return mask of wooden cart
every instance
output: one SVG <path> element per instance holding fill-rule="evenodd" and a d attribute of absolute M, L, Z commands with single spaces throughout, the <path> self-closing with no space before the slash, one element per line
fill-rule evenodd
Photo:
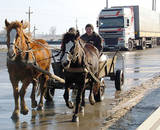
<path fill-rule="evenodd" d="M 117 53 L 119 52 L 115 52 L 115 53 L 112 58 L 109 58 L 103 54 L 102 56 L 102 61 L 100 57 L 99 68 L 99 76 L 98 78 L 101 83 L 101 86 L 99 90 L 97 95 L 95 95 L 95 100 L 98 102 L 103 100 L 103 96 L 105 91 L 105 88 L 104 77 L 110 77 L 110 80 L 114 80 L 115 82 L 115 86 L 116 90 L 121 90 L 121 88 L 124 82 L 124 73 L 122 69 L 118 69 L 115 73 L 115 65 L 117 58 Z M 53 79 L 55 78 L 51 78 L 48 80 L 47 87 L 47 92 L 45 96 L 46 100 L 52 100 L 54 95 L 55 89 L 63 89 L 65 88 L 64 83 L 59 80 Z M 59 60 L 58 60 L 53 56 L 52 68 L 55 76 L 62 78 L 60 79 L 64 79 L 64 73 L 63 69 Z M 88 89 L 91 87 L 89 86 L 86 81 L 87 89 Z M 75 88 L 74 83 L 71 87 L 71 89 L 73 89 Z M 75 71 L 75 73 L 78 73 L 76 70 Z M 103 59 L 103 57 L 104 57 L 106 58 Z"/>

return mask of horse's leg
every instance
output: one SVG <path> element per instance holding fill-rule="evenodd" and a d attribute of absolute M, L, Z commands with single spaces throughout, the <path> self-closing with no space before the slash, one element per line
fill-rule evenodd
<path fill-rule="evenodd" d="M 37 110 L 38 108 L 38 110 L 42 110 L 43 106 L 43 98 L 47 89 L 47 85 L 46 87 L 47 81 L 49 78 L 47 75 L 42 74 L 40 77 L 40 89 L 41 93 L 40 100 L 38 106 Z"/>
<path fill-rule="evenodd" d="M 65 86 L 65 91 L 63 96 L 67 107 L 71 109 L 73 108 L 73 104 L 70 100 L 69 102 L 69 97 L 70 85 L 67 81 L 66 79 L 65 83 L 66 81 Z"/>
<path fill-rule="evenodd" d="M 76 101 L 75 112 L 72 118 L 72 122 L 79 122 L 79 119 L 78 114 L 81 102 L 82 94 L 83 89 L 82 84 L 80 85 L 78 85 L 78 90 L 76 98 Z"/>
<path fill-rule="evenodd" d="M 82 100 L 80 108 L 80 112 L 83 113 L 84 113 L 85 101 L 85 88 L 82 93 Z"/>
<path fill-rule="evenodd" d="M 13 88 L 13 92 L 15 104 L 15 107 L 11 117 L 13 119 L 18 119 L 19 117 L 19 99 L 18 86 L 18 82 L 13 82 L 11 79 L 11 81 Z"/>
<path fill-rule="evenodd" d="M 90 89 L 89 100 L 91 105 L 94 105 L 95 103 L 95 101 L 93 91 L 93 81 L 91 81 L 90 84 Z"/>
<path fill-rule="evenodd" d="M 38 81 L 35 79 L 34 78 L 32 82 L 33 86 L 32 89 L 31 96 L 30 96 L 32 104 L 32 108 L 38 107 L 37 106 L 37 100 L 36 102 L 35 97 L 36 89 L 38 85 Z"/>
<path fill-rule="evenodd" d="M 21 103 L 20 101 L 21 107 L 21 111 L 20 112 L 25 115 L 28 114 L 28 109 L 25 102 L 24 98 L 26 93 L 26 90 L 29 84 L 30 84 L 30 80 L 25 80 L 24 82 L 23 80 L 22 88 L 21 88 L 19 93 L 20 95 L 20 99 Z"/>

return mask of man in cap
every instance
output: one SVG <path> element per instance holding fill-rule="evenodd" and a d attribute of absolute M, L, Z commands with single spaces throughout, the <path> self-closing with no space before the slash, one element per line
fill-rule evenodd
<path fill-rule="evenodd" d="M 89 43 L 93 45 L 101 52 L 103 48 L 102 49 L 102 44 L 103 40 L 102 40 L 101 36 L 100 36 L 96 33 L 94 32 L 94 28 L 92 24 L 87 24 L 85 28 L 86 32 L 86 33 L 81 36 L 80 38 L 87 43 Z"/>

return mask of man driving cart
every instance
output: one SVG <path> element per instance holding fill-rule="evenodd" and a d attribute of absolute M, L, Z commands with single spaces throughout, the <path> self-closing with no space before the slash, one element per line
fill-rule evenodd
<path fill-rule="evenodd" d="M 95 31 L 94 33 L 94 28 L 92 24 L 87 24 L 85 27 L 86 33 L 81 36 L 80 38 L 87 43 L 89 43 L 95 46 L 99 51 L 100 52 L 101 52 L 103 48 L 102 49 L 103 38 L 102 40 L 101 36 L 99 36 Z"/>

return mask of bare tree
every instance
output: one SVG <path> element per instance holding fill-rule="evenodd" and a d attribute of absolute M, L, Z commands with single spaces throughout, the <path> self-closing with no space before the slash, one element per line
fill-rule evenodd
<path fill-rule="evenodd" d="M 52 26 L 49 31 L 49 33 L 53 38 L 54 40 L 56 36 L 56 27 L 54 26 Z"/>

